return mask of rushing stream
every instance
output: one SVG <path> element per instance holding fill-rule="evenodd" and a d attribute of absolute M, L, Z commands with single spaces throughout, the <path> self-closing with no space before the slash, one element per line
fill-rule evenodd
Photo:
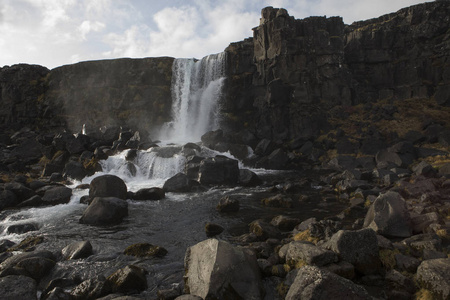
<path fill-rule="evenodd" d="M 248 232 L 247 224 L 255 219 L 262 218 L 268 220 L 279 214 L 291 215 L 302 220 L 312 216 L 323 217 L 332 213 L 328 210 L 320 207 L 312 202 L 302 204 L 301 208 L 288 211 L 282 209 L 266 208 L 261 205 L 261 199 L 268 195 L 266 190 L 279 180 L 283 181 L 290 177 L 297 179 L 306 176 L 301 172 L 287 172 L 264 170 L 253 170 L 266 182 L 262 186 L 254 188 L 234 187 L 217 187 L 203 192 L 187 193 L 166 193 L 166 198 L 159 201 L 129 201 L 129 216 L 118 226 L 98 227 L 79 224 L 79 219 L 87 206 L 79 203 L 80 198 L 88 193 L 88 189 L 77 189 L 78 184 L 88 184 L 94 177 L 104 174 L 113 174 L 122 178 L 131 192 L 146 187 L 161 187 L 167 179 L 183 170 L 186 158 L 181 146 L 171 146 L 139 151 L 136 158 L 130 163 L 125 159 L 126 150 L 101 162 L 103 171 L 70 186 L 74 190 L 70 203 L 56 206 L 0 211 L 0 239 L 7 239 L 18 242 L 29 236 L 37 235 L 44 236 L 44 243 L 38 245 L 36 249 L 46 249 L 56 252 L 74 241 L 90 240 L 95 254 L 86 259 L 71 261 L 59 261 L 51 277 L 70 277 L 78 273 L 83 279 L 102 274 L 107 276 L 118 269 L 131 263 L 137 264 L 149 271 L 148 279 L 149 289 L 142 294 L 154 296 L 158 289 L 172 283 L 181 283 L 184 271 L 183 260 L 186 248 L 206 239 L 204 227 L 206 222 L 215 222 L 226 229 L 218 238 L 226 239 Z M 198 142 L 203 133 L 217 128 L 217 117 L 223 81 L 224 54 L 218 54 L 196 61 L 192 59 L 176 59 L 173 66 L 174 78 L 172 85 L 173 103 L 173 121 L 165 126 L 161 132 L 161 136 L 165 141 L 176 142 L 180 145 L 187 141 Z M 161 246 L 168 250 L 168 254 L 162 258 L 138 259 L 122 254 L 125 248 L 136 243 L 148 243 Z M 241 208 L 238 213 L 231 215 L 220 215 L 215 208 L 219 199 L 230 194 L 240 200 Z M 7 234 L 5 228 L 11 224 L 34 223 L 40 229 L 22 234 Z M 195 154 L 206 157 L 216 155 L 217 152 L 205 148 Z M 307 193 L 318 194 L 312 187 Z"/>

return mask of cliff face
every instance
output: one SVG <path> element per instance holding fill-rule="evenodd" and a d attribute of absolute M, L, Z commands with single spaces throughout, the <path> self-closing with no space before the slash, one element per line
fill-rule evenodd
<path fill-rule="evenodd" d="M 148 130 L 170 120 L 172 64 L 174 58 L 162 57 L 161 58 L 123 59 L 84 62 L 64 66 L 51 70 L 39 66 L 17 65 L 0 69 L 1 106 L 0 111 L 0 125 L 6 128 L 18 129 L 24 126 L 44 130 L 58 130 L 65 128 L 73 132 L 77 132 L 81 130 L 84 123 L 88 127 L 97 128 L 104 125 L 123 125 L 135 128 Z"/>
<path fill-rule="evenodd" d="M 8 125 L 17 128 L 31 124 L 39 123 L 41 118 L 45 115 L 48 108 L 43 102 L 46 89 L 45 79 L 50 71 L 46 68 L 41 66 L 20 64 L 9 67 L 0 68 L 0 126 Z"/>
<path fill-rule="evenodd" d="M 84 123 L 88 127 L 99 127 L 105 125 L 125 125 L 135 128 L 148 130 L 169 120 L 171 107 L 171 93 L 170 89 L 171 83 L 173 58 L 161 57 L 162 58 L 122 59 L 84 62 L 57 68 L 50 72 L 48 80 L 48 91 L 46 95 L 46 101 L 54 107 L 56 115 L 64 116 L 68 127 L 73 131 L 80 131 Z"/>
<path fill-rule="evenodd" d="M 283 9 L 263 8 L 260 25 L 254 29 L 254 39 L 230 45 L 226 50 L 230 61 L 226 108 L 227 124 L 231 129 L 247 128 L 261 138 L 280 140 L 307 139 L 318 135 L 329 128 L 327 120 L 332 117 L 333 108 L 385 100 L 434 97 L 438 105 L 449 105 L 450 10 L 449 2 L 433 2 L 410 7 L 376 19 L 345 25 L 340 18 L 312 17 L 297 21 Z"/>
<path fill-rule="evenodd" d="M 325 133 L 331 128 L 330 119 L 343 117 L 339 113 L 343 108 L 361 104 L 395 100 L 432 98 L 440 105 L 450 106 L 450 1 L 438 1 L 414 6 L 374 19 L 345 25 L 340 17 L 312 17 L 296 21 L 285 9 L 263 8 L 260 25 L 254 28 L 254 37 L 232 44 L 227 49 L 227 80 L 222 108 L 222 127 L 233 132 L 245 129 L 260 139 L 264 138 L 276 141 L 306 141 Z M 37 66 L 17 65 L 0 69 L 0 124 L 4 126 L 67 127 L 72 131 L 79 131 L 83 125 L 97 127 L 110 124 L 123 125 L 150 130 L 157 127 L 170 119 L 171 101 L 172 58 L 123 59 L 83 62 L 50 70 Z"/>
<path fill-rule="evenodd" d="M 358 103 L 391 98 L 405 99 L 410 98 L 425 98 L 434 96 L 438 104 L 449 106 L 450 60 L 450 6 L 448 1 L 427 3 L 405 8 L 395 13 L 383 16 L 379 18 L 355 23 L 345 28 L 345 61 L 352 73 L 354 80 L 358 83 L 353 87 L 355 93 L 354 102 Z"/>

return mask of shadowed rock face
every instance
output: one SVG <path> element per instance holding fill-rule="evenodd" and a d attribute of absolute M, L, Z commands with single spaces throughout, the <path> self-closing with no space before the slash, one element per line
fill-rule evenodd
<path fill-rule="evenodd" d="M 132 126 L 134 128 L 143 128 L 148 129 L 168 121 L 170 117 L 171 101 L 171 94 L 170 90 L 173 58 L 163 57 L 159 58 L 129 59 L 122 59 L 84 62 L 60 67 L 51 71 L 48 82 L 49 88 L 45 99 L 56 108 L 60 108 L 59 114 L 65 115 L 68 127 L 74 131 L 80 131 L 83 124 L 87 124 L 88 128 L 96 128 L 107 124 Z"/>

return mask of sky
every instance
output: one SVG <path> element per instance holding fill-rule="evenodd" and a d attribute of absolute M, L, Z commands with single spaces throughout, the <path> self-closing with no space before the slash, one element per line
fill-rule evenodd
<path fill-rule="evenodd" d="M 232 42 L 240 41 L 253 35 L 252 28 L 258 26 L 261 9 L 267 6 L 286 8 L 291 16 L 299 19 L 311 16 L 341 16 L 346 24 L 379 16 L 425 1 L 406 0 L 214 0 L 50 0 L 0 0 L 0 67 L 19 63 L 38 64 L 51 69 L 62 65 L 75 63 L 80 61 L 129 57 L 137 58 L 167 56 L 179 58 L 201 58 L 207 55 L 221 52 Z"/>

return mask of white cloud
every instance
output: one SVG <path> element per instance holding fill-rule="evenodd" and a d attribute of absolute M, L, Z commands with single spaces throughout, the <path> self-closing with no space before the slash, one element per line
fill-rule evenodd
<path fill-rule="evenodd" d="M 103 30 L 106 26 L 104 23 L 97 21 L 92 21 L 84 20 L 78 28 L 79 31 L 83 40 L 86 40 L 86 35 L 90 33 L 91 32 L 99 32 Z"/>

